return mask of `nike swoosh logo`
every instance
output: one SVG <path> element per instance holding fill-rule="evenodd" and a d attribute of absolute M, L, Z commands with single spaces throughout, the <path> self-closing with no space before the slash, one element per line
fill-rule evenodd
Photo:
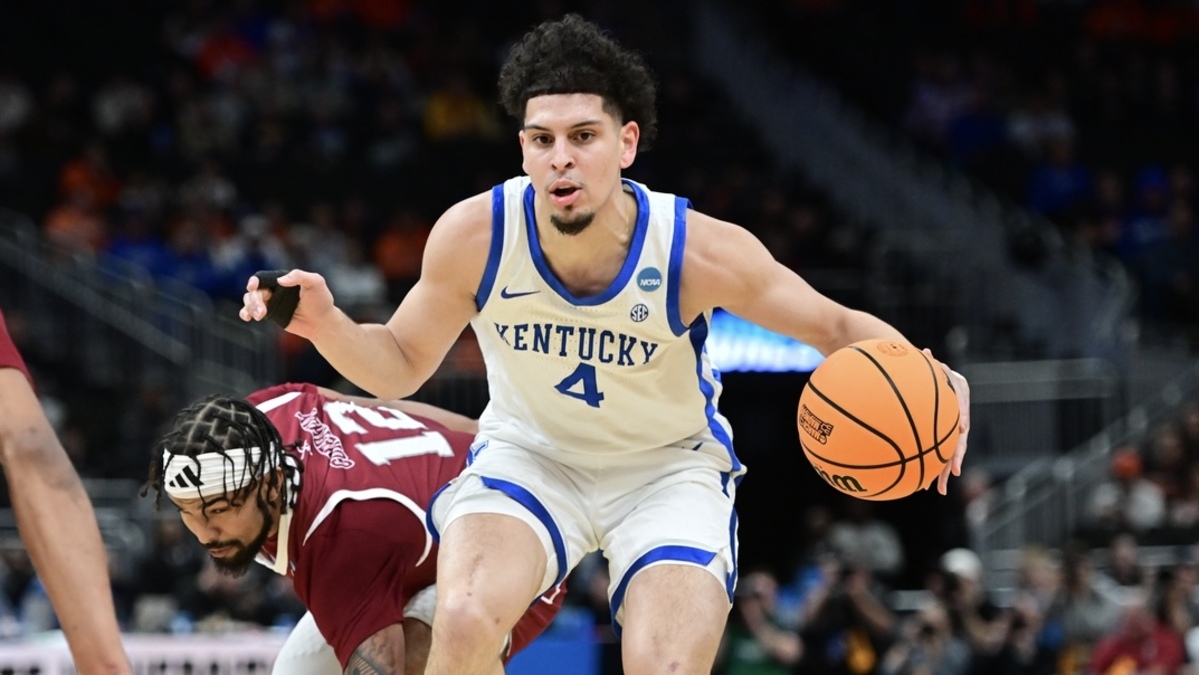
<path fill-rule="evenodd" d="M 541 292 L 537 290 L 522 292 L 509 292 L 506 286 L 501 291 L 500 296 L 504 299 L 510 299 L 535 294 Z"/>

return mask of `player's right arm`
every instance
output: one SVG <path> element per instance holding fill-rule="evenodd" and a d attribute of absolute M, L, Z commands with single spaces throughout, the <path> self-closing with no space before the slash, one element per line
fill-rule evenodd
<path fill-rule="evenodd" d="M 491 196 L 488 192 L 465 200 L 450 208 L 433 227 L 424 252 L 421 277 L 386 324 L 358 324 L 338 308 L 322 276 L 296 269 L 278 279 L 280 286 L 300 286 L 300 302 L 286 330 L 310 340 L 326 360 L 347 380 L 381 398 L 391 399 L 409 397 L 435 371 L 476 312 L 475 295 L 487 261 L 491 236 Z M 246 321 L 264 319 L 270 291 L 259 288 L 257 277 L 250 278 L 239 316 Z"/>

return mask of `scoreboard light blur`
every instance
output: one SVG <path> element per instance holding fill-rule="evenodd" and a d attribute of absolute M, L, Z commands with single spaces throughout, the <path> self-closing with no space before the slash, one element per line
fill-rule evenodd
<path fill-rule="evenodd" d="M 718 309 L 713 313 L 711 330 L 706 345 L 707 351 L 713 365 L 721 372 L 811 372 L 822 362 L 823 356 L 818 350 L 806 344 L 753 324 L 723 310 Z"/>

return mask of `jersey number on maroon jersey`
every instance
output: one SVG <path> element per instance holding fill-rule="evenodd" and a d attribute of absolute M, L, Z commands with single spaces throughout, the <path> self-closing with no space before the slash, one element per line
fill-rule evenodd
<path fill-rule="evenodd" d="M 381 466 L 400 459 L 429 454 L 435 454 L 445 457 L 452 457 L 454 453 L 450 443 L 439 433 L 429 429 L 419 421 L 398 410 L 385 407 L 365 407 L 346 401 L 329 401 L 323 406 L 328 418 L 345 434 L 365 434 L 367 429 L 363 424 L 378 429 L 397 430 L 422 430 L 421 434 L 370 442 L 357 443 L 353 446 L 371 462 Z"/>

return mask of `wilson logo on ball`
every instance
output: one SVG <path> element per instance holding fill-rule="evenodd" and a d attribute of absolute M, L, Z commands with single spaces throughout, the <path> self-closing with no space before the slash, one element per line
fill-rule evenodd
<path fill-rule="evenodd" d="M 856 478 L 852 476 L 836 475 L 831 475 L 827 472 L 819 467 L 815 467 L 820 476 L 827 482 L 834 487 L 844 492 L 856 493 L 861 492 L 865 492 L 865 489 Z"/>
<path fill-rule="evenodd" d="M 828 438 L 833 431 L 833 425 L 822 420 L 815 415 L 805 406 L 801 406 L 799 421 L 800 426 L 804 431 L 818 442 L 823 445 L 827 444 Z"/>

